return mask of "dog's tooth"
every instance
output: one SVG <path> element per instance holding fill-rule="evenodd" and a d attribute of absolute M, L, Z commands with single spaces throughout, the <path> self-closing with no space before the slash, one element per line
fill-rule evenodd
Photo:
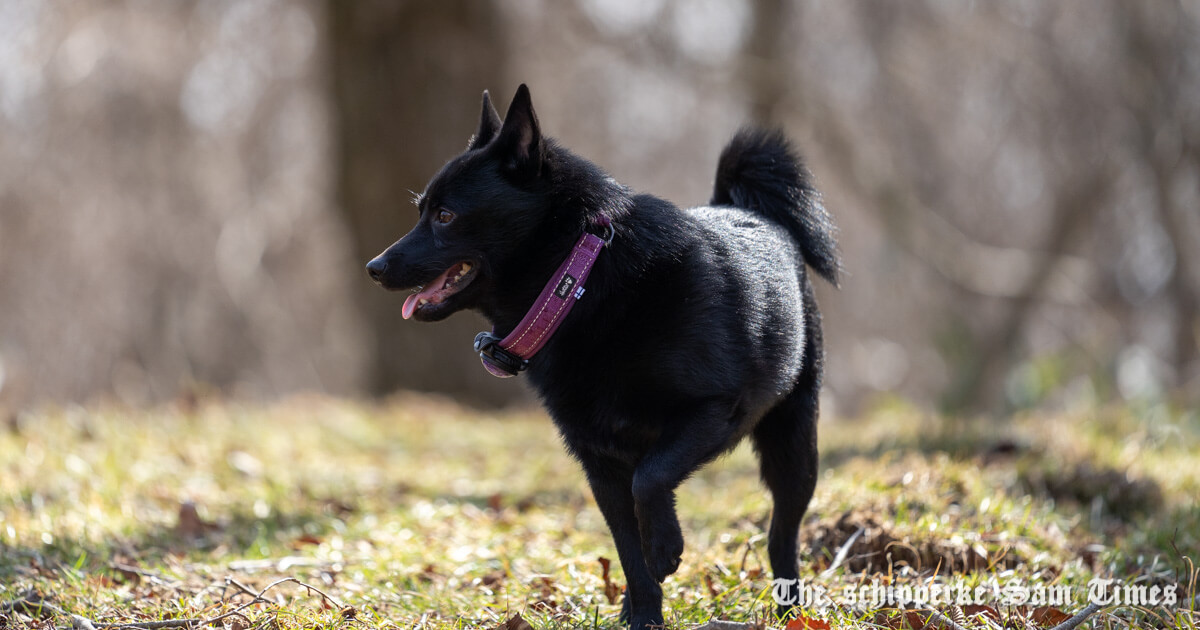
<path fill-rule="evenodd" d="M 468 272 L 469 272 L 472 267 L 472 265 L 468 263 L 463 263 L 460 275 L 464 275 Z"/>
<path fill-rule="evenodd" d="M 429 300 L 424 298 L 420 298 L 418 302 L 419 305 L 424 305 L 429 303 Z"/>

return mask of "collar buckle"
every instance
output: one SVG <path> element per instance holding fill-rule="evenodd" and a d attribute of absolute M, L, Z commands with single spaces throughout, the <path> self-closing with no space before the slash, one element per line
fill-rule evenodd
<path fill-rule="evenodd" d="M 500 345 L 501 339 L 492 333 L 487 331 L 478 333 L 474 341 L 474 350 L 478 352 L 485 367 L 494 375 L 503 377 L 516 376 L 527 368 L 528 361 L 504 349 Z M 497 369 L 502 373 L 497 373 Z"/>

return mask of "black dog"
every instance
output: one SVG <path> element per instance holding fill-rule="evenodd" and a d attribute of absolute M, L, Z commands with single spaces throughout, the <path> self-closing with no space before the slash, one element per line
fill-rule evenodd
<path fill-rule="evenodd" d="M 823 357 L 820 316 L 805 265 L 836 285 L 839 266 L 834 226 L 797 155 L 781 133 L 743 129 L 720 155 L 711 206 L 682 210 L 654 196 L 636 195 L 596 167 L 541 134 L 526 86 L 520 86 L 502 123 L 484 92 L 482 118 L 466 151 L 445 164 L 418 199 L 419 219 L 413 230 L 367 265 L 371 277 L 387 289 L 419 289 L 405 302 L 404 317 L 438 321 L 461 309 L 476 308 L 494 324 L 494 335 L 481 334 L 476 345 L 491 372 L 506 375 L 525 369 L 573 456 L 580 461 L 612 534 L 628 583 L 624 614 L 635 630 L 663 623 L 661 582 L 678 568 L 684 543 L 674 506 L 674 491 L 688 476 L 750 435 L 761 460 L 761 476 L 775 499 L 767 546 L 775 578 L 797 578 L 797 531 L 815 487 L 818 464 L 816 426 Z M 570 302 L 558 328 L 533 328 L 544 344 L 532 357 L 497 340 L 524 330 L 528 310 Z M 559 267 L 587 243 L 596 259 L 589 275 Z"/>

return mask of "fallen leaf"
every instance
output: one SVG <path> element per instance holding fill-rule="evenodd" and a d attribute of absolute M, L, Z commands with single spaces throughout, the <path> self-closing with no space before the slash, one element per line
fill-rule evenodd
<path fill-rule="evenodd" d="M 611 560 L 600 556 L 599 561 L 602 567 L 602 575 L 604 583 L 604 592 L 609 604 L 615 604 L 623 589 L 611 581 L 610 576 L 610 570 Z"/>
<path fill-rule="evenodd" d="M 210 532 L 218 530 L 219 526 L 214 523 L 204 520 L 200 517 L 196 504 L 191 501 L 186 501 L 180 504 L 175 532 L 182 537 L 194 539 L 202 537 Z"/>
<path fill-rule="evenodd" d="M 963 614 L 968 618 L 980 615 L 988 617 L 997 622 L 1001 621 L 1001 615 L 995 608 L 985 605 L 969 604 L 962 607 Z"/>
<path fill-rule="evenodd" d="M 290 546 L 295 550 L 307 545 L 320 545 L 323 541 L 318 537 L 310 535 L 302 535 L 292 541 Z"/>
<path fill-rule="evenodd" d="M 785 630 L 830 630 L 831 626 L 827 621 L 799 616 L 788 621 Z"/>
<path fill-rule="evenodd" d="M 506 621 L 499 625 L 495 630 L 533 630 L 533 627 L 527 621 L 523 619 L 519 611 Z"/>
<path fill-rule="evenodd" d="M 555 601 L 556 586 L 552 579 L 548 577 L 538 577 L 533 581 L 532 585 L 536 590 L 534 596 L 538 598 L 529 604 L 530 609 L 549 612 L 561 609 L 561 605 Z"/>
<path fill-rule="evenodd" d="M 505 573 L 501 571 L 495 571 L 474 579 L 472 582 L 473 585 L 493 590 L 502 585 L 506 577 Z"/>
<path fill-rule="evenodd" d="M 704 576 L 704 581 L 707 589 L 709 593 L 710 597 L 716 599 L 720 594 L 718 590 L 715 586 L 711 575 L 706 573 Z"/>
<path fill-rule="evenodd" d="M 1034 608 L 1029 619 L 1040 626 L 1051 627 L 1062 623 L 1072 616 L 1056 608 L 1045 606 Z"/>
<path fill-rule="evenodd" d="M 356 512 L 357 508 L 352 504 L 337 498 L 327 498 L 321 501 L 323 505 L 323 509 L 327 512 L 342 516 Z"/>
<path fill-rule="evenodd" d="M 431 582 L 441 577 L 434 564 L 428 563 L 423 567 L 421 571 L 417 576 L 418 580 L 425 582 Z"/>
<path fill-rule="evenodd" d="M 113 564 L 109 567 L 116 573 L 118 583 L 127 583 L 138 584 L 142 578 L 141 574 L 130 567 L 123 565 Z"/>
<path fill-rule="evenodd" d="M 875 623 L 890 628 L 901 630 L 923 630 L 927 627 L 925 619 L 920 612 L 913 610 L 901 610 L 891 609 L 876 613 Z"/>

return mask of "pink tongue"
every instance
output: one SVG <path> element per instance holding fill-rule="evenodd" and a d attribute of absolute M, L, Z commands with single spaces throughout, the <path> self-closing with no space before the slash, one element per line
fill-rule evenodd
<path fill-rule="evenodd" d="M 411 294 L 406 298 L 402 308 L 402 315 L 405 320 L 410 319 L 415 310 L 418 305 L 419 300 L 424 299 L 434 303 L 440 302 L 434 298 L 434 295 L 440 291 L 444 284 L 450 271 L 456 269 L 457 265 L 442 273 L 438 278 L 426 285 L 424 289 L 417 293 Z"/>
<path fill-rule="evenodd" d="M 402 315 L 405 320 L 410 319 L 415 309 L 419 298 L 416 293 L 410 295 L 406 298 L 402 308 Z"/>

